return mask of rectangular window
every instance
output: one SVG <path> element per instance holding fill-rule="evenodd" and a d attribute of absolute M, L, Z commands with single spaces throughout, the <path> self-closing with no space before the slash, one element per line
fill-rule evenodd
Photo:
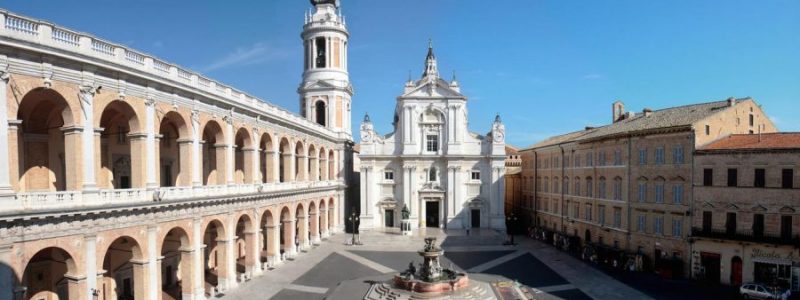
<path fill-rule="evenodd" d="M 788 240 L 792 238 L 792 216 L 790 215 L 786 215 L 781 217 L 781 238 L 785 240 Z"/>
<path fill-rule="evenodd" d="M 617 166 L 621 166 L 622 164 L 622 159 L 621 152 L 620 150 L 616 150 L 614 156 L 614 165 Z"/>
<path fill-rule="evenodd" d="M 598 223 L 602 225 L 606 224 L 605 223 L 605 206 L 601 206 L 598 206 Z"/>
<path fill-rule="evenodd" d="M 644 233 L 645 232 L 646 224 L 646 215 L 639 215 L 637 221 L 637 231 L 640 232 Z"/>
<path fill-rule="evenodd" d="M 683 147 L 681 146 L 675 146 L 677 147 L 673 149 L 673 163 L 676 164 L 683 164 L 684 162 L 684 157 L 683 152 L 684 154 Z"/>
<path fill-rule="evenodd" d="M 749 126 L 754 126 L 754 116 L 755 115 L 751 114 L 749 116 Z"/>
<path fill-rule="evenodd" d="M 646 183 L 642 183 L 644 182 L 638 184 L 638 201 L 641 202 L 646 202 L 647 200 L 647 187 Z"/>
<path fill-rule="evenodd" d="M 471 172 L 471 180 L 479 180 L 481 179 L 480 175 L 480 171 L 474 170 L 472 171 Z"/>
<path fill-rule="evenodd" d="M 315 64 L 316 68 L 325 68 L 327 67 L 326 60 L 327 57 L 326 52 L 326 38 L 322 37 L 320 37 L 315 40 L 316 44 L 317 54 L 315 58 Z"/>
<path fill-rule="evenodd" d="M 614 183 L 614 200 L 622 200 L 622 181 L 620 180 L 615 180 Z"/>
<path fill-rule="evenodd" d="M 642 165 L 646 165 L 647 163 L 647 150 L 645 149 L 640 149 L 639 152 L 639 164 Z"/>
<path fill-rule="evenodd" d="M 660 165 L 664 164 L 665 161 L 664 156 L 664 148 L 662 147 L 658 147 L 657 149 L 656 147 L 655 160 L 655 164 Z"/>
<path fill-rule="evenodd" d="M 654 218 L 654 233 L 656 234 L 663 235 L 663 223 L 664 217 L 662 216 L 658 216 Z"/>
<path fill-rule="evenodd" d="M 575 203 L 573 212 L 573 216 L 575 219 L 579 219 L 579 215 L 580 205 L 579 203 Z"/>
<path fill-rule="evenodd" d="M 712 221 L 712 212 L 710 211 L 703 211 L 702 218 L 702 230 L 705 232 L 711 232 L 713 224 Z"/>
<path fill-rule="evenodd" d="M 713 184 L 713 169 L 709 168 L 707 168 L 703 170 L 703 186 L 712 186 Z"/>
<path fill-rule="evenodd" d="M 606 155 L 605 151 L 600 151 L 598 157 L 598 165 L 601 166 L 605 166 L 606 164 Z"/>
<path fill-rule="evenodd" d="M 680 217 L 676 217 L 676 218 L 672 220 L 672 235 L 678 237 L 682 236 L 682 222 L 680 219 Z"/>
<path fill-rule="evenodd" d="M 607 199 L 606 196 L 606 181 L 601 178 L 598 185 L 598 192 L 599 198 L 603 199 Z"/>
<path fill-rule="evenodd" d="M 592 221 L 592 206 L 588 204 L 587 204 L 585 208 L 585 219 L 588 221 Z"/>
<path fill-rule="evenodd" d="M 789 189 L 793 188 L 793 177 L 794 169 L 789 168 L 787 169 L 783 169 L 782 172 L 782 182 L 781 186 L 785 189 Z"/>
<path fill-rule="evenodd" d="M 384 179 L 388 181 L 393 181 L 394 179 L 394 174 L 392 170 L 386 170 L 384 173 Z"/>
<path fill-rule="evenodd" d="M 761 168 L 756 168 L 754 174 L 754 186 L 757 187 L 765 187 L 765 169 Z"/>
<path fill-rule="evenodd" d="M 762 214 L 754 214 L 753 219 L 752 229 L 754 237 L 762 237 L 764 233 L 764 215 Z"/>
<path fill-rule="evenodd" d="M 727 186 L 732 187 L 736 187 L 738 184 L 738 169 L 733 168 L 729 168 L 727 172 Z"/>
<path fill-rule="evenodd" d="M 683 185 L 679 184 L 677 184 L 673 186 L 673 203 L 678 205 L 682 204 L 683 198 Z"/>
<path fill-rule="evenodd" d="M 736 232 L 737 226 L 736 213 L 730 212 L 726 214 L 726 233 L 729 234 L 735 234 Z"/>
<path fill-rule="evenodd" d="M 590 152 L 586 154 L 586 163 L 587 167 L 589 167 L 593 166 L 593 154 Z"/>
<path fill-rule="evenodd" d="M 577 167 L 581 167 L 581 161 L 580 157 L 576 155 L 575 158 L 574 163 L 574 165 L 577 169 Z"/>
<path fill-rule="evenodd" d="M 617 207 L 615 207 L 614 210 L 614 220 L 613 226 L 616 228 L 621 228 L 621 218 L 622 220 L 621 213 L 621 208 Z"/>
<path fill-rule="evenodd" d="M 426 135 L 426 150 L 429 152 L 437 152 L 439 149 L 438 135 Z"/>
<path fill-rule="evenodd" d="M 587 180 L 586 187 L 586 196 L 590 198 L 593 197 L 593 185 L 592 180 Z"/>
<path fill-rule="evenodd" d="M 662 183 L 657 183 L 655 186 L 655 203 L 664 203 L 664 184 Z"/>
<path fill-rule="evenodd" d="M 710 125 L 706 125 L 705 128 L 705 133 L 707 136 L 710 135 L 711 129 L 710 130 Z"/>

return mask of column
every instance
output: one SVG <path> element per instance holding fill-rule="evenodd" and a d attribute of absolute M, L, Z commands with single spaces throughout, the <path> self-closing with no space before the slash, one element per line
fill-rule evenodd
<path fill-rule="evenodd" d="M 84 236 L 85 252 L 85 256 L 86 284 L 86 293 L 87 297 L 91 297 L 94 291 L 99 290 L 97 283 L 98 276 L 97 271 L 97 247 L 96 249 L 97 236 L 93 234 Z"/>
<path fill-rule="evenodd" d="M 146 138 L 145 144 L 146 162 L 146 187 L 151 188 L 158 187 L 159 185 L 156 181 L 156 173 L 158 169 L 156 163 L 156 148 L 154 127 L 155 117 L 155 100 L 150 96 L 145 100 L 146 110 L 145 126 Z"/>
<path fill-rule="evenodd" d="M 332 57 L 333 59 L 331 43 L 331 38 L 326 36 L 325 40 L 326 56 L 326 68 L 330 68 L 333 66 Z"/>
<path fill-rule="evenodd" d="M 316 245 L 320 244 L 321 240 L 320 241 L 319 224 L 319 215 L 317 212 L 313 211 L 309 214 L 310 219 L 309 220 L 309 230 L 311 238 L 311 243 Z"/>
<path fill-rule="evenodd" d="M 309 39 L 311 46 L 311 57 L 309 58 L 311 61 L 310 68 L 312 69 L 316 68 L 316 62 L 317 52 L 316 43 L 314 38 Z"/>
<path fill-rule="evenodd" d="M 226 130 L 227 141 L 226 150 L 226 172 L 225 176 L 226 180 L 226 184 L 231 185 L 235 183 L 234 181 L 235 159 L 234 148 L 235 140 L 232 122 L 233 122 L 232 117 L 228 116 L 225 120 L 226 126 L 225 130 Z"/>
<path fill-rule="evenodd" d="M 308 168 L 306 164 L 307 164 L 307 156 L 306 156 L 302 154 L 298 154 L 295 159 L 296 163 L 296 181 L 307 181 L 307 172 Z"/>
<path fill-rule="evenodd" d="M 335 152 L 335 171 L 336 179 L 340 181 L 344 181 L 344 173 L 342 169 L 344 165 L 342 160 L 344 156 L 343 153 L 343 149 L 337 149 Z"/>
<path fill-rule="evenodd" d="M 297 232 L 298 236 L 297 240 L 299 245 L 299 250 L 307 250 L 309 247 L 308 223 L 308 216 L 297 216 Z"/>
<path fill-rule="evenodd" d="M 448 117 L 447 118 L 447 139 L 448 143 L 453 143 L 454 141 L 454 106 L 450 105 L 447 110 Z"/>
<path fill-rule="evenodd" d="M 416 192 L 417 183 L 416 166 L 411 165 L 413 166 L 409 166 L 409 175 L 408 188 L 409 200 L 408 204 L 410 213 L 411 213 L 410 218 L 412 220 L 418 218 L 417 210 L 415 209 L 417 206 L 417 196 Z M 413 227 L 414 222 L 411 222 Z"/>
<path fill-rule="evenodd" d="M 361 168 L 361 174 L 362 189 L 361 193 L 362 197 L 361 203 L 361 207 L 362 223 L 365 221 L 363 217 L 365 216 L 371 218 L 371 199 L 370 195 L 371 189 L 371 182 L 370 178 L 372 166 L 365 166 Z"/>
<path fill-rule="evenodd" d="M 245 273 L 248 278 L 252 278 L 255 274 L 261 274 L 260 257 L 260 251 L 258 235 L 261 230 L 256 226 L 252 226 L 253 230 L 244 232 L 245 236 L 245 242 L 247 249 L 245 249 L 246 253 L 245 260 Z"/>
<path fill-rule="evenodd" d="M 456 143 L 460 143 L 462 141 L 461 136 L 460 123 L 459 123 L 460 110 L 461 106 L 459 105 L 454 105 L 453 107 L 454 111 L 453 115 L 454 137 L 454 139 Z"/>
<path fill-rule="evenodd" d="M 280 241 L 277 239 L 280 237 L 279 226 L 269 224 L 264 227 L 264 229 L 267 235 L 266 243 L 267 245 L 267 264 L 269 267 L 273 267 L 281 262 L 280 255 Z"/>
<path fill-rule="evenodd" d="M 95 136 L 93 112 L 93 97 L 96 91 L 95 87 L 89 84 L 80 86 L 80 100 L 82 101 L 84 118 L 83 121 L 82 147 L 83 160 L 83 190 L 97 190 L 96 178 L 95 151 Z"/>
<path fill-rule="evenodd" d="M 409 210 L 411 208 L 410 204 L 411 200 L 412 187 L 410 183 L 411 174 L 411 170 L 413 166 L 409 165 L 403 165 L 403 176 L 402 181 L 403 189 L 402 194 L 403 192 L 403 204 L 407 206 Z"/>
<path fill-rule="evenodd" d="M 453 215 L 452 203 L 454 202 L 455 187 L 454 185 L 456 166 L 447 166 L 447 184 L 446 199 L 442 204 L 443 208 L 443 212 L 441 219 L 444 225 L 444 228 L 447 228 L 448 221 Z"/>
<path fill-rule="evenodd" d="M 309 175 L 310 177 L 309 181 L 318 181 L 320 180 L 319 167 L 319 163 L 317 155 L 313 152 L 312 154 L 309 158 L 310 167 L 311 171 Z"/>
<path fill-rule="evenodd" d="M 156 248 L 157 242 L 157 226 L 147 226 L 147 271 L 148 283 L 145 287 L 147 290 L 148 299 L 159 299 L 158 297 L 161 290 L 160 262 L 162 257 Z"/>
<path fill-rule="evenodd" d="M 238 286 L 236 275 L 237 275 L 236 268 L 237 253 L 236 244 L 237 237 L 236 234 L 236 225 L 235 221 L 232 221 L 233 217 L 232 215 L 227 216 L 228 221 L 226 221 L 228 230 L 226 230 L 227 236 L 220 238 L 225 240 L 218 241 L 218 248 L 224 248 L 224 254 L 222 259 L 223 269 L 219 276 L 219 280 L 220 284 L 227 283 L 226 288 L 228 290 L 232 289 Z"/>
<path fill-rule="evenodd" d="M 0 70 L 0 100 L 3 100 L 0 104 L 0 200 L 0 205 L 7 207 L 12 207 L 14 192 L 11 185 L 10 176 L 9 139 L 9 132 L 7 106 L 7 88 L 10 75 L 7 71 Z"/>
<path fill-rule="evenodd" d="M 191 115 L 192 137 L 191 136 L 192 142 L 192 186 L 201 186 L 203 181 L 202 180 L 202 176 L 203 170 L 201 162 L 202 162 L 202 156 L 203 158 L 201 144 L 199 112 L 198 110 L 192 110 Z"/>
<path fill-rule="evenodd" d="M 16 276 L 14 271 L 11 266 L 13 265 L 11 260 L 14 259 L 14 255 L 11 244 L 10 244 L 0 246 L 0 299 L 14 299 L 14 290 L 17 288 L 14 284 L 16 280 Z"/>
<path fill-rule="evenodd" d="M 279 151 L 275 150 L 275 147 L 279 147 L 280 146 L 273 142 L 273 149 L 269 149 L 272 151 L 267 153 L 269 154 L 268 155 L 272 161 L 272 182 L 278 182 L 280 177 L 280 159 L 283 159 L 278 155 L 280 155 Z"/>
<path fill-rule="evenodd" d="M 204 284 L 204 277 L 205 267 L 203 263 L 204 259 L 203 258 L 205 246 L 203 242 L 202 219 L 198 217 L 192 220 L 192 234 L 194 242 L 192 260 L 192 265 L 195 266 L 192 271 L 193 283 L 192 292 L 195 299 L 205 299 Z"/>
<path fill-rule="evenodd" d="M 327 238 L 329 235 L 328 228 L 327 230 L 328 225 L 327 220 L 327 208 L 324 208 L 319 210 L 319 220 L 320 234 L 321 238 Z"/>
<path fill-rule="evenodd" d="M 402 132 L 404 144 L 408 144 L 411 143 L 411 135 L 410 137 L 411 130 L 410 107 L 408 106 L 404 106 L 402 112 L 403 116 L 402 125 Z"/>
<path fill-rule="evenodd" d="M 266 175 L 261 172 L 260 161 L 260 154 L 262 150 L 260 148 L 259 137 L 257 128 L 253 128 L 254 144 L 254 149 L 252 155 L 253 155 L 252 162 L 252 166 L 251 168 L 253 173 L 252 183 L 259 184 L 263 182 L 262 178 Z"/>
<path fill-rule="evenodd" d="M 297 248 L 295 242 L 295 222 L 292 220 L 282 220 L 283 227 L 284 233 L 284 252 L 287 257 L 295 257 L 297 253 Z"/>

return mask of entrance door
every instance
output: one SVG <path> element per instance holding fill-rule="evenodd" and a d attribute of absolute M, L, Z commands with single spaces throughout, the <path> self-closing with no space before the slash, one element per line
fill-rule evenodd
<path fill-rule="evenodd" d="M 426 201 L 426 227 L 430 227 L 439 228 L 439 201 Z"/>
<path fill-rule="evenodd" d="M 740 285 L 742 282 L 742 260 L 740 257 L 736 256 L 732 258 L 731 263 L 731 276 L 730 281 L 731 285 L 736 286 Z"/>
<path fill-rule="evenodd" d="M 478 209 L 472 209 L 471 212 L 471 227 L 474 228 L 480 228 L 480 210 Z"/>
<path fill-rule="evenodd" d="M 718 284 L 720 281 L 720 255 L 715 253 L 701 252 L 701 263 L 705 275 L 704 278 L 707 282 L 712 283 Z"/>
<path fill-rule="evenodd" d="M 384 213 L 384 219 L 385 223 L 384 226 L 388 228 L 389 227 L 394 227 L 394 209 L 386 209 Z"/>

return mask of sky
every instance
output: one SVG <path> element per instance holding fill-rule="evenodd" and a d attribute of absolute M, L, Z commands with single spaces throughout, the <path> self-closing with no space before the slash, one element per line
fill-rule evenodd
<path fill-rule="evenodd" d="M 549 136 L 611 123 L 611 103 L 621 99 L 628 110 L 637 111 L 749 96 L 754 98 L 782 131 L 800 131 L 800 1 L 787 0 L 753 1 L 664 1 L 616 0 L 612 1 L 464 0 L 341 0 L 350 35 L 349 72 L 355 91 L 352 116 L 355 136 L 366 111 L 381 134 L 391 133 L 394 104 L 410 74 L 418 79 L 422 73 L 428 40 L 432 38 L 441 76 L 450 80 L 454 71 L 468 100 L 470 130 L 486 134 L 496 113 L 506 123 L 506 142 L 519 147 L 528 146 Z M 2 8 L 97 36 L 136 49 L 193 70 L 295 112 L 300 111 L 297 91 L 302 75 L 302 44 L 300 38 L 304 12 L 312 6 L 305 0 L 236 1 L 86 0 L 79 1 L 20 0 L 2 2 Z"/>

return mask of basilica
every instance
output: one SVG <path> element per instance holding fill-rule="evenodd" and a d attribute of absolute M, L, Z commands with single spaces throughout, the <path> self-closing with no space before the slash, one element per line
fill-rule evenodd
<path fill-rule="evenodd" d="M 505 229 L 504 204 L 505 127 L 498 115 L 491 124 L 491 129 L 484 134 L 471 132 L 468 127 L 467 97 L 461 93 L 460 85 L 455 78 L 449 82 L 440 77 L 432 45 L 429 45 L 423 73 L 419 80 L 406 82 L 403 93 L 397 99 L 393 123 L 394 131 L 386 135 L 378 135 L 368 115 L 364 119 L 360 129 L 361 142 L 360 147 L 360 217 L 362 229 L 394 227 L 400 227 L 403 210 L 409 211 L 408 220 L 412 228 L 426 227 L 459 229 L 474 228 Z"/>

